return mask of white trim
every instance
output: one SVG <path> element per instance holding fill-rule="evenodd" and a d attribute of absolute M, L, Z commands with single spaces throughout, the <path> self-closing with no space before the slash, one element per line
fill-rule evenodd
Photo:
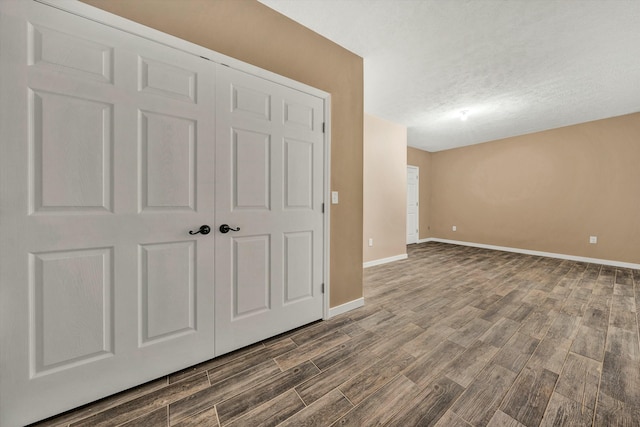
<path fill-rule="evenodd" d="M 407 244 L 414 244 L 419 242 L 420 209 L 419 202 L 420 191 L 419 188 L 419 174 L 420 168 L 417 166 L 407 165 L 407 176 L 410 169 L 416 169 L 416 176 L 417 180 L 415 193 L 417 201 L 416 210 L 416 242 L 407 242 Z M 408 179 L 405 184 L 407 187 L 407 196 L 408 194 Z M 406 214 L 408 217 L 408 205 Z M 407 200 L 405 200 L 405 205 L 407 205 Z M 409 240 L 406 238 L 409 236 L 405 236 L 405 240 Z"/>
<path fill-rule="evenodd" d="M 379 265 L 388 263 L 400 260 L 408 259 L 408 255 L 405 253 L 406 254 L 402 254 L 394 256 L 376 260 L 365 262 L 363 264 L 363 268 L 366 268 Z"/>
<path fill-rule="evenodd" d="M 467 246 L 501 251 L 518 253 L 530 255 L 547 257 L 575 261 L 612 266 L 633 269 L 640 269 L 640 264 L 594 258 L 555 253 L 531 250 L 507 247 L 477 243 L 435 238 L 424 239 L 424 242 L 432 241 L 436 242 Z"/>
<path fill-rule="evenodd" d="M 419 243 L 424 243 L 429 242 L 434 240 L 431 238 L 423 238 L 425 239 L 420 239 L 416 242 Z"/>
<path fill-rule="evenodd" d="M 327 319 L 364 306 L 364 297 L 359 298 L 330 309 Z"/>
<path fill-rule="evenodd" d="M 324 166 L 324 240 L 324 256 L 323 273 L 325 288 L 324 300 L 323 319 L 327 319 L 331 316 L 330 311 L 330 241 L 330 236 L 331 190 L 331 99 L 331 95 L 326 95 L 324 102 L 324 116 L 325 128 L 324 139 L 325 143 L 324 152 L 325 159 Z"/>

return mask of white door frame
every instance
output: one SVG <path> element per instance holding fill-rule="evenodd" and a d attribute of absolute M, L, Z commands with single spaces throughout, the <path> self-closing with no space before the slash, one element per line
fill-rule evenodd
<path fill-rule="evenodd" d="M 416 176 L 418 177 L 416 185 L 416 234 L 417 234 L 416 238 L 416 242 L 411 242 L 416 244 L 419 240 L 419 199 L 420 194 L 419 189 L 419 167 L 417 166 L 407 165 L 407 172 L 410 170 L 415 170 L 416 172 Z M 407 191 L 408 189 L 408 181 L 407 183 Z M 409 244 L 411 243 L 406 243 Z"/>
<path fill-rule="evenodd" d="M 34 0 L 91 20 L 165 45 L 189 53 L 208 59 L 271 81 L 324 99 L 325 127 L 324 139 L 325 143 L 324 176 L 324 192 L 323 197 L 325 209 L 324 222 L 324 258 L 323 273 L 325 289 L 324 298 L 324 319 L 329 319 L 330 283 L 330 207 L 331 139 L 331 95 L 327 92 L 227 56 L 204 47 L 129 20 L 81 2 L 77 0 Z"/>

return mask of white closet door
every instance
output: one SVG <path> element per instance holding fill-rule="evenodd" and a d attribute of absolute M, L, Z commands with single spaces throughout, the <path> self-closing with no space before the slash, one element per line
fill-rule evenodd
<path fill-rule="evenodd" d="M 50 416 L 207 359 L 214 353 L 213 273 L 214 233 L 191 235 L 187 232 L 213 223 L 214 94 L 215 66 L 208 61 L 33 2 L 1 2 L 0 43 L 1 102 L 0 143 L 0 339 L 0 426 L 18 426 Z"/>
<path fill-rule="evenodd" d="M 409 244 L 417 243 L 419 238 L 418 234 L 419 230 L 418 199 L 419 201 L 419 168 L 414 166 L 407 166 L 407 236 L 406 243 Z"/>
<path fill-rule="evenodd" d="M 321 318 L 323 311 L 322 283 L 323 271 L 323 103 L 322 99 L 219 65 L 216 80 L 216 234 L 216 354 L 219 355 Z M 223 233 L 217 228 L 224 224 L 241 230 Z"/>

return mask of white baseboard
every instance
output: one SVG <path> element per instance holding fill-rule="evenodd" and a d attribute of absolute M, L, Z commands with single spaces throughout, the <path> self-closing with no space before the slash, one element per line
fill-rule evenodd
<path fill-rule="evenodd" d="M 365 262 L 363 264 L 363 268 L 366 268 L 379 265 L 388 263 L 400 260 L 403 260 L 408 258 L 408 256 L 405 252 L 405 254 L 398 255 L 386 258 L 371 261 Z"/>
<path fill-rule="evenodd" d="M 433 239 L 431 238 L 423 238 L 425 239 L 420 239 L 416 242 L 419 243 L 423 243 L 431 241 L 433 241 Z"/>
<path fill-rule="evenodd" d="M 437 242 L 460 245 L 495 250 L 510 252 L 561 259 L 612 266 L 633 269 L 640 269 L 640 264 L 594 258 L 547 252 L 523 249 L 484 244 L 469 242 L 436 238 L 429 238 L 427 239 L 423 239 L 420 243 L 433 241 Z"/>
<path fill-rule="evenodd" d="M 329 314 L 328 318 L 330 318 L 338 315 L 364 306 L 364 297 L 360 298 L 329 309 Z"/>

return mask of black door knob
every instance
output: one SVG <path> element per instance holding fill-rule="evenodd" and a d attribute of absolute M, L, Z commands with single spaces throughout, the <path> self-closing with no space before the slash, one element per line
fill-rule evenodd
<path fill-rule="evenodd" d="M 192 230 L 188 233 L 191 235 L 199 234 L 199 233 L 204 235 L 209 234 L 211 230 L 209 225 L 202 225 L 197 232 Z"/>
<path fill-rule="evenodd" d="M 235 229 L 230 227 L 226 224 L 222 224 L 219 228 L 219 231 L 224 234 L 224 233 L 228 233 L 230 231 L 240 231 L 240 227 L 235 228 Z"/>

